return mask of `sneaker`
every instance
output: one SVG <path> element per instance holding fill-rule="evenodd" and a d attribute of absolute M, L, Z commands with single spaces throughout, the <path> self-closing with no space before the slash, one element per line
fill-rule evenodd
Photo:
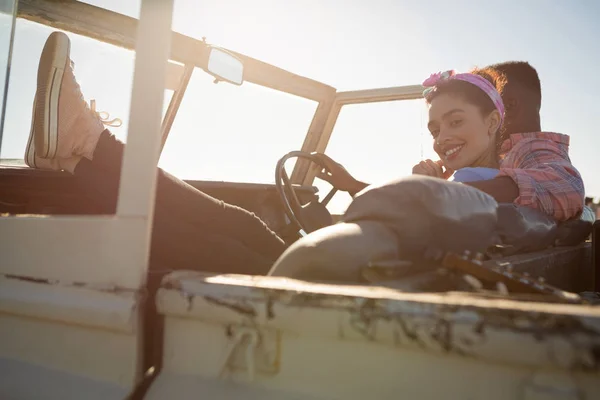
<path fill-rule="evenodd" d="M 74 173 L 75 168 L 81 159 L 81 156 L 73 156 L 67 159 L 59 158 L 54 158 L 48 159 L 37 156 L 34 143 L 34 126 L 33 122 L 35 118 L 36 103 L 34 99 L 32 123 L 30 134 L 25 151 L 24 160 L 27 165 L 32 168 L 58 171 L 65 170 L 71 173 Z"/>
<path fill-rule="evenodd" d="M 70 41 L 67 35 L 61 32 L 53 32 L 47 40 L 41 55 L 38 69 L 37 86 L 34 117 L 32 125 L 36 157 L 50 159 L 56 158 L 69 159 L 74 155 L 92 159 L 94 150 L 101 134 L 105 130 L 102 115 L 88 106 L 74 75 L 73 64 L 70 58 Z"/>

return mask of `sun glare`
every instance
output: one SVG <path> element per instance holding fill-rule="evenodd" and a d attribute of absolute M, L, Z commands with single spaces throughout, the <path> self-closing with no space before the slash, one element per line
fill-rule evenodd
<path fill-rule="evenodd" d="M 545 79 L 544 71 L 554 71 L 533 45 L 503 37 L 499 53 L 478 45 L 481 40 L 454 26 L 449 32 L 459 38 L 472 37 L 465 44 L 465 51 L 453 53 L 439 43 L 442 21 L 436 16 L 425 19 L 422 7 L 386 3 L 385 7 L 366 8 L 359 2 L 325 2 L 315 6 L 300 2 L 257 1 L 251 5 L 241 1 L 219 2 L 176 1 L 173 29 L 199 39 L 204 35 L 211 42 L 325 83 L 340 91 L 417 84 L 431 72 L 446 68 L 464 69 L 507 59 L 529 59 L 539 67 L 544 89 L 543 126 L 552 129 L 573 129 L 575 122 L 578 132 L 572 138 L 571 156 L 586 179 L 588 190 L 600 192 L 597 180 L 593 179 L 594 163 L 591 150 L 600 146 L 598 137 L 589 134 L 589 116 L 579 109 L 577 122 L 564 120 L 569 112 L 557 113 L 560 97 L 569 98 L 570 85 L 561 82 L 562 92 L 554 91 L 557 82 Z M 225 83 L 213 84 L 211 77 L 200 70 L 195 70 L 160 161 L 160 166 L 181 178 L 273 183 L 273 169 L 278 158 L 289 151 L 300 149 L 317 106 L 316 102 L 288 95 L 247 83 L 240 87 Z M 434 156 L 424 120 L 426 113 L 421 100 L 348 106 L 343 107 L 326 151 L 361 179 L 375 182 L 407 174 L 417 161 Z M 124 125 L 113 133 L 125 140 L 128 124 L 134 53 L 71 33 L 73 59 L 77 77 L 87 98 L 96 100 L 99 108 L 124 121 Z M 28 134 L 38 57 L 50 28 L 19 19 L 17 26 L 2 153 L 2 158 L 21 158 Z M 93 0 L 88 3 L 135 17 L 139 14 L 139 1 Z M 337 195 L 332 206 L 340 211 L 348 201 Z M 165 107 L 171 98 L 167 92 Z"/>

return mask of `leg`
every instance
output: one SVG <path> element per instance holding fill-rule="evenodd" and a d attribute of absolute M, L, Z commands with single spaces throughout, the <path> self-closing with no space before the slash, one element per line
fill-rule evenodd
<path fill-rule="evenodd" d="M 241 208 L 213 198 L 158 168 L 156 208 L 160 211 L 179 217 L 215 233 L 233 238 L 263 255 L 274 260 L 285 250 L 285 243 L 255 215 Z M 93 161 L 112 174 L 116 173 L 118 178 L 120 172 L 124 145 L 106 130 L 101 135 L 93 155 Z"/>
<path fill-rule="evenodd" d="M 268 255 L 246 245 L 238 239 L 216 231 L 205 224 L 199 224 L 171 207 L 169 201 L 176 193 L 167 193 L 163 196 L 157 196 L 154 214 L 150 260 L 152 266 L 159 266 L 160 270 L 153 269 L 153 273 L 162 273 L 180 269 L 200 270 L 221 273 L 266 274 L 279 254 Z M 79 185 L 92 197 L 104 200 L 106 209 L 115 212 L 119 186 L 119 171 L 107 172 L 97 167 L 94 162 L 83 158 L 76 166 L 74 173 Z M 200 197 L 206 208 L 218 208 L 217 201 L 209 197 L 208 200 Z M 241 210 L 239 214 L 243 216 L 248 213 Z M 193 188 L 200 196 L 205 195 Z M 209 209 L 200 211 L 210 213 Z M 187 188 L 177 189 L 182 192 Z"/>
<path fill-rule="evenodd" d="M 222 273 L 234 273 L 254 275 L 265 275 L 277 257 L 268 257 L 245 245 L 236 239 L 210 230 L 203 225 L 197 225 L 185 218 L 181 218 L 179 214 L 173 214 L 169 207 L 165 207 L 157 198 L 154 214 L 150 255 L 151 273 L 160 275 L 174 270 L 183 269 L 198 270 Z M 96 167 L 93 161 L 82 159 L 75 169 L 75 176 L 78 182 L 92 197 L 103 199 L 108 210 L 116 210 L 117 197 L 119 188 L 118 177 L 111 177 L 109 173 Z"/>
<path fill-rule="evenodd" d="M 87 107 L 73 73 L 69 57 L 69 41 L 66 35 L 56 32 L 49 37 L 41 57 L 38 73 L 38 90 L 36 94 L 31 136 L 26 157 L 30 166 L 55 169 L 65 169 L 80 177 L 80 182 L 93 193 L 101 194 L 114 210 L 118 190 L 123 147 L 104 127 L 98 115 Z M 197 262 L 200 254 L 204 264 L 210 264 L 218 268 L 230 267 L 233 261 L 262 266 L 273 261 L 282 253 L 286 245 L 260 219 L 245 210 L 214 199 L 166 173 L 159 169 L 158 178 L 153 243 L 171 243 L 156 251 L 163 251 L 169 260 L 181 254 L 181 263 Z M 229 260 L 223 264 L 219 257 Z"/>
<path fill-rule="evenodd" d="M 269 260 L 275 261 L 285 249 L 285 243 L 267 227 L 265 223 L 253 214 L 241 208 L 233 206 L 211 197 L 158 168 L 154 230 L 158 235 L 166 237 L 172 229 L 166 229 L 163 235 L 163 225 L 170 226 L 169 219 L 197 227 L 195 233 L 185 229 L 182 231 L 193 237 L 209 234 L 229 238 L 254 251 Z M 123 146 L 107 129 L 101 135 L 92 161 L 83 158 L 75 169 L 75 175 L 79 177 L 80 184 L 107 201 L 107 209 L 116 210 Z"/>

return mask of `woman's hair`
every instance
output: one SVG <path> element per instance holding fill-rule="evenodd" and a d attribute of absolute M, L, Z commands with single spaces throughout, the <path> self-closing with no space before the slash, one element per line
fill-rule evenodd
<path fill-rule="evenodd" d="M 477 106 L 480 110 L 482 115 L 486 116 L 497 108 L 491 99 L 483 90 L 471 83 L 456 79 L 449 79 L 437 84 L 435 90 L 425 98 L 429 105 L 437 97 L 442 94 L 449 94 L 459 96 L 470 104 Z M 471 73 L 481 76 L 492 84 L 501 96 L 506 80 L 504 75 L 499 72 L 491 70 L 486 70 L 474 69 Z"/>

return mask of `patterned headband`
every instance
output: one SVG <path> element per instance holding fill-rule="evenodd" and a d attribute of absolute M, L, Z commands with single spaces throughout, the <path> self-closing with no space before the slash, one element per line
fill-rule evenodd
<path fill-rule="evenodd" d="M 423 96 L 426 98 L 435 92 L 435 90 L 438 84 L 450 80 L 461 80 L 472 84 L 476 86 L 486 93 L 492 101 L 499 112 L 501 117 L 500 124 L 501 126 L 504 121 L 505 108 L 501 96 L 494 86 L 486 79 L 478 75 L 470 73 L 461 73 L 457 74 L 454 70 L 447 71 L 433 74 L 422 83 L 422 85 L 427 88 L 423 91 Z"/>

